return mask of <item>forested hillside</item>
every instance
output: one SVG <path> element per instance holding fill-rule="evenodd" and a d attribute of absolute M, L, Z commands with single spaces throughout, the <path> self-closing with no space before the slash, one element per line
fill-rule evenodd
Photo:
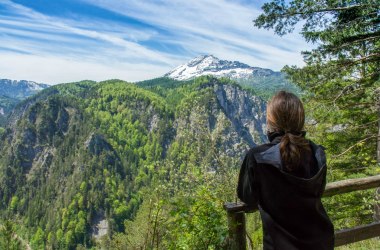
<path fill-rule="evenodd" d="M 146 236 L 150 240 L 149 244 L 163 244 L 168 247 L 177 248 L 179 244 L 198 244 L 194 237 L 199 237 L 203 234 L 201 230 L 210 230 L 208 223 L 198 230 L 206 214 L 215 213 L 211 218 L 215 232 L 208 232 L 205 240 L 212 240 L 211 245 L 220 245 L 225 231 L 220 205 L 223 200 L 233 199 L 235 179 L 230 177 L 236 173 L 242 153 L 251 146 L 264 142 L 265 102 L 228 80 L 203 77 L 187 83 L 171 82 L 179 85 L 160 84 L 141 87 L 118 80 L 102 82 L 80 82 L 52 87 L 27 100 L 14 111 L 2 136 L 0 167 L 0 190 L 2 218 L 8 216 L 23 226 L 18 231 L 31 242 L 33 248 L 40 249 L 44 246 L 66 249 L 75 249 L 76 245 L 95 246 L 95 239 L 106 239 L 118 232 L 128 232 L 125 240 L 136 247 L 148 244 Z M 192 210 L 199 206 L 205 213 L 199 223 L 192 220 Z M 176 233 L 182 225 L 195 231 L 193 238 Z M 152 228 L 149 219 L 139 219 L 143 216 L 151 216 L 154 209 L 156 228 Z M 229 182 L 230 189 L 223 190 Z M 144 238 L 143 228 L 147 230 Z"/>

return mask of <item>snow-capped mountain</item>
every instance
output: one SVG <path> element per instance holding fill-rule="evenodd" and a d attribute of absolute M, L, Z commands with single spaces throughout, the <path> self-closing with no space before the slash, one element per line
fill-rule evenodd
<path fill-rule="evenodd" d="M 6 96 L 12 98 L 23 99 L 32 95 L 48 87 L 50 86 L 46 84 L 37 83 L 32 81 L 22 80 L 18 81 L 16 80 L 4 79 L 0 79 L 0 96 Z"/>
<path fill-rule="evenodd" d="M 281 74 L 280 72 L 275 72 L 269 69 L 265 69 L 257 67 L 252 67 L 246 64 L 237 61 L 233 61 L 221 60 L 212 55 L 202 55 L 193 59 L 187 63 L 179 66 L 174 69 L 163 76 L 178 80 L 187 80 L 196 77 L 204 75 L 212 75 L 218 77 L 226 77 L 239 79 L 243 78 L 247 78 L 262 77 Z"/>

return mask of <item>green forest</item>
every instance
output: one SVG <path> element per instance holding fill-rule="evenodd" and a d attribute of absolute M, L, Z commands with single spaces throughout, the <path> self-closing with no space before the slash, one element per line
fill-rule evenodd
<path fill-rule="evenodd" d="M 253 21 L 256 27 L 273 30 L 279 37 L 291 33 L 296 25 L 302 25 L 302 37 L 316 46 L 313 50 L 303 52 L 305 67 L 285 66 L 282 71 L 287 75 L 286 84 L 279 84 L 272 78 L 255 82 L 205 76 L 186 81 L 178 81 L 164 77 L 135 83 L 115 79 L 100 82 L 86 81 L 62 84 L 47 88 L 18 104 L 6 121 L 0 121 L 0 249 L 227 249 L 227 215 L 223 208 L 225 202 L 236 201 L 237 178 L 243 155 L 250 147 L 267 142 L 261 123 L 265 123 L 266 102 L 276 91 L 284 89 L 295 93 L 304 101 L 306 112 L 306 137 L 325 147 L 328 160 L 328 182 L 380 174 L 380 29 L 379 2 L 375 0 L 347 1 L 275 0 L 262 5 L 263 13 Z M 371 189 L 322 199 L 336 230 L 369 223 L 380 217 L 374 209 L 379 203 L 377 190 Z M 262 249 L 262 229 L 259 213 L 247 214 L 247 234 L 255 249 Z M 376 249 L 380 247 L 378 239 L 346 247 L 349 249 Z M 4 98 L 0 102 L 14 103 Z M 251 119 L 250 127 L 243 125 Z M 246 110 L 254 110 L 254 115 Z"/>

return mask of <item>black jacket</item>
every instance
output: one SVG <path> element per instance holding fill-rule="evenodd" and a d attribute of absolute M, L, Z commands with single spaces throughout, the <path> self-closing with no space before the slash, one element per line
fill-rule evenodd
<path fill-rule="evenodd" d="M 311 250 L 334 249 L 334 231 L 333 226 L 321 202 L 321 197 L 326 184 L 326 160 L 324 151 L 322 146 L 317 145 L 310 141 L 312 152 L 303 154 L 301 167 L 293 172 L 289 172 L 282 166 L 279 145 L 282 136 L 276 133 L 269 138 L 271 142 L 251 149 L 246 155 L 240 171 L 237 192 L 240 199 L 252 208 L 258 206 L 263 223 L 264 241 L 264 249 L 282 249 L 286 250 L 299 249 Z"/>

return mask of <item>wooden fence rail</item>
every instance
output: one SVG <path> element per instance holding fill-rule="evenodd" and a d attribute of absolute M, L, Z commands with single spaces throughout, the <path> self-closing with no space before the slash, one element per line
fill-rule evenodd
<path fill-rule="evenodd" d="M 229 237 L 227 242 L 229 249 L 238 250 L 245 250 L 247 247 L 246 237 L 245 216 L 245 212 L 253 212 L 257 210 L 257 208 L 248 210 L 247 206 L 241 202 L 233 203 L 229 202 L 224 204 L 224 207 L 227 213 L 228 219 Z M 328 197 L 349 192 L 373 188 L 380 187 L 380 175 L 376 176 L 339 181 L 327 184 L 323 196 Z M 342 230 L 335 232 L 335 246 L 339 246 L 348 244 L 375 237 L 380 236 L 380 222 L 370 224 Z"/>

